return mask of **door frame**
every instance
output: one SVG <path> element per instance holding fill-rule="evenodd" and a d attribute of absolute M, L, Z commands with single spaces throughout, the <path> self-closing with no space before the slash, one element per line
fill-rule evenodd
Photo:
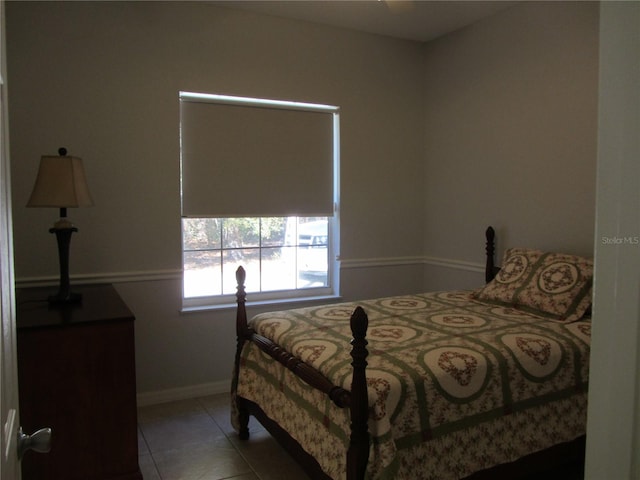
<path fill-rule="evenodd" d="M 18 480 L 22 477 L 17 451 L 19 420 L 19 409 L 16 342 L 15 283 L 13 256 L 13 241 L 10 163 L 9 159 L 6 58 L 5 0 L 0 0 L 0 317 L 0 410 L 2 430 L 0 432 L 0 477 Z"/>

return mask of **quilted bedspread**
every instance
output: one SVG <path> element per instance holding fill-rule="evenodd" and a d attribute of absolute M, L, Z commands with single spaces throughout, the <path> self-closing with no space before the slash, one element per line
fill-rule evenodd
<path fill-rule="evenodd" d="M 261 314 L 252 320 L 252 327 L 324 374 L 335 384 L 350 390 L 351 370 L 349 317 L 357 304 L 369 314 L 367 372 L 370 412 L 369 427 L 372 438 L 367 476 L 372 479 L 436 479 L 458 478 L 574 438 L 585 433 L 590 329 L 589 318 L 565 324 L 473 300 L 468 291 L 419 294 Z M 343 479 L 349 432 L 349 410 L 336 408 L 326 397 L 303 382 L 249 342 L 243 348 L 237 394 L 258 404 L 316 458 L 325 472 L 334 479 Z"/>

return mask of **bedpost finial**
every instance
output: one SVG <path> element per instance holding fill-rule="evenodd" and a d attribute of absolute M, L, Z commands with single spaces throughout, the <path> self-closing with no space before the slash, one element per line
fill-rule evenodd
<path fill-rule="evenodd" d="M 246 275 L 245 269 L 241 266 L 240 265 L 236 271 L 236 278 L 238 287 L 243 286 L 244 286 Z"/>
<path fill-rule="evenodd" d="M 493 240 L 495 237 L 495 231 L 493 227 L 491 226 L 489 226 L 486 230 L 485 234 L 488 241 L 493 241 Z"/>
<path fill-rule="evenodd" d="M 368 326 L 368 317 L 363 308 L 359 306 L 354 310 L 351 316 L 350 323 L 351 328 L 354 338 L 365 338 Z"/>
<path fill-rule="evenodd" d="M 486 238 L 486 253 L 485 276 L 485 282 L 488 283 L 494 279 L 496 272 L 494 261 L 495 249 L 495 231 L 491 225 L 486 230 L 485 234 Z"/>

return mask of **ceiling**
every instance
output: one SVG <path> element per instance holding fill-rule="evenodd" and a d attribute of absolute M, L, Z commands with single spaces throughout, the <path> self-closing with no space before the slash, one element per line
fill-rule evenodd
<path fill-rule="evenodd" d="M 481 19 L 492 15 L 516 3 L 515 1 L 451 1 L 405 0 L 270 0 L 266 1 L 242 0 L 222 0 L 211 2 L 223 6 L 242 9 L 270 15 L 307 21 L 404 39 L 425 42 L 473 23 Z"/>

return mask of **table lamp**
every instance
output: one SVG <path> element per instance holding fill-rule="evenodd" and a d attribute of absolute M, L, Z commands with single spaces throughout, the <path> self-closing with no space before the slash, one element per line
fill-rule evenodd
<path fill-rule="evenodd" d="M 82 159 L 77 157 L 67 156 L 66 148 L 59 148 L 59 156 L 42 156 L 36 180 L 27 207 L 54 207 L 60 209 L 60 218 L 48 232 L 56 234 L 59 255 L 60 275 L 60 284 L 58 293 L 49 297 L 49 304 L 60 304 L 77 303 L 81 301 L 81 294 L 71 292 L 69 276 L 69 256 L 70 242 L 72 233 L 78 231 L 67 217 L 67 208 L 93 206 L 93 201 L 88 189 Z"/>

